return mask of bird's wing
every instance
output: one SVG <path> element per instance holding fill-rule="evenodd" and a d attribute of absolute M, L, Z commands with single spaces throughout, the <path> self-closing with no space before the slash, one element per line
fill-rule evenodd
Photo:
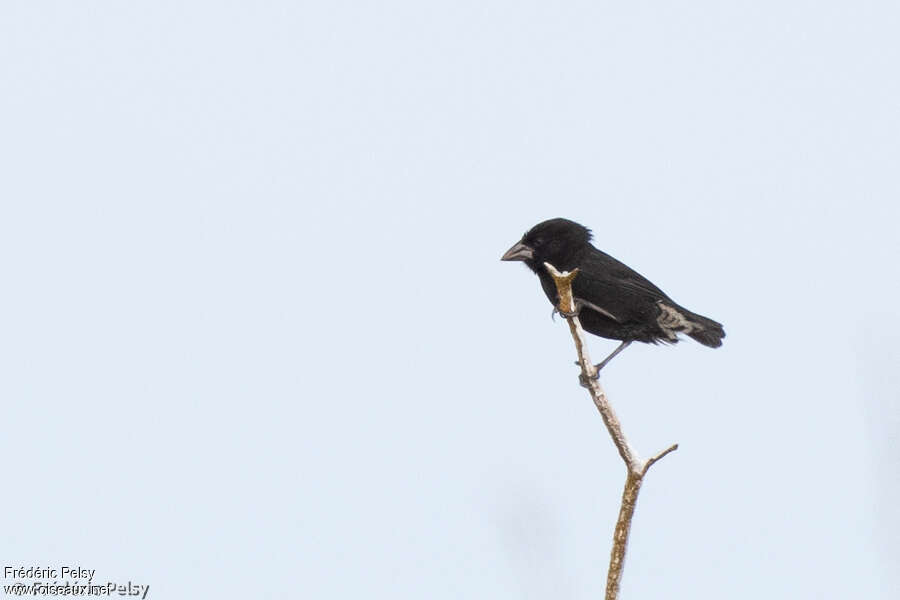
<path fill-rule="evenodd" d="M 632 321 L 643 321 L 656 314 L 656 302 L 668 298 L 665 293 L 648 280 L 632 269 L 607 254 L 592 248 L 590 252 L 585 253 L 579 262 L 579 273 L 573 281 L 573 294 L 582 304 L 621 323 Z"/>

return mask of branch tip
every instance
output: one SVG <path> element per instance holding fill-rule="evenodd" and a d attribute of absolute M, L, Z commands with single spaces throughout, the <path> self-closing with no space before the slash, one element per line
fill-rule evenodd
<path fill-rule="evenodd" d="M 575 304 L 571 284 L 579 272 L 578 268 L 568 271 L 559 272 L 554 266 L 548 262 L 543 262 L 545 268 L 554 280 L 558 294 L 558 309 L 563 315 L 575 312 Z"/>
<path fill-rule="evenodd" d="M 679 448 L 677 443 L 649 458 L 642 469 L 641 473 L 642 477 L 648 471 L 651 466 L 660 460 L 667 455 Z"/>

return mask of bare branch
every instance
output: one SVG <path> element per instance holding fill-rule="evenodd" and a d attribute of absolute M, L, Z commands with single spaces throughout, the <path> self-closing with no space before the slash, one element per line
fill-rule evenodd
<path fill-rule="evenodd" d="M 607 580 L 606 600 L 617 600 L 623 570 L 628 539 L 637 499 L 644 476 L 652 465 L 678 448 L 675 444 L 645 461 L 641 460 L 624 435 L 621 425 L 598 379 L 596 370 L 588 354 L 585 333 L 575 312 L 575 305 L 571 284 L 579 270 L 560 273 L 552 264 L 543 263 L 555 282 L 559 299 L 558 309 L 567 320 L 575 345 L 581 372 L 581 380 L 589 392 L 619 453 L 627 468 L 627 475 L 615 530 Z"/>
<path fill-rule="evenodd" d="M 641 475 L 628 471 L 621 499 L 620 509 L 615 528 L 608 572 L 606 592 L 605 596 L 606 600 L 617 600 L 620 587 L 620 583 L 624 569 L 624 563 L 632 520 L 636 506 L 637 499 L 643 480 Z"/>

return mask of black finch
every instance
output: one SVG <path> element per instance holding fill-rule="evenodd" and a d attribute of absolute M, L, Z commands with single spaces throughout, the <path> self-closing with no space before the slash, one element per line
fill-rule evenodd
<path fill-rule="evenodd" d="M 539 278 L 544 292 L 555 307 L 558 303 L 556 287 L 544 264 L 549 263 L 561 271 L 580 269 L 572 284 L 579 319 L 585 330 L 601 337 L 623 341 L 610 356 L 597 366 L 598 370 L 633 341 L 648 343 L 677 343 L 680 332 L 708 347 L 721 347 L 725 333 L 720 323 L 687 310 L 677 304 L 655 285 L 634 270 L 590 244 L 592 235 L 588 228 L 567 219 L 557 218 L 538 223 L 502 256 L 503 261 L 523 261 Z"/>

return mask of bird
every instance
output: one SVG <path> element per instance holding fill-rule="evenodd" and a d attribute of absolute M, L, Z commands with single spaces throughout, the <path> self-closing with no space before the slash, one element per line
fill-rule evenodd
<path fill-rule="evenodd" d="M 593 246 L 591 230 L 576 222 L 563 218 L 554 218 L 539 223 L 533 227 L 501 257 L 501 261 L 522 261 L 539 277 L 542 289 L 555 308 L 559 301 L 555 282 L 545 267 L 545 261 L 561 271 L 579 270 L 572 283 L 576 313 L 584 330 L 603 338 L 621 341 L 620 345 L 608 356 L 595 366 L 597 373 L 634 341 L 652 344 L 676 344 L 681 333 L 704 345 L 713 348 L 721 347 L 725 332 L 721 323 L 681 307 L 659 288 L 633 269 Z"/>

